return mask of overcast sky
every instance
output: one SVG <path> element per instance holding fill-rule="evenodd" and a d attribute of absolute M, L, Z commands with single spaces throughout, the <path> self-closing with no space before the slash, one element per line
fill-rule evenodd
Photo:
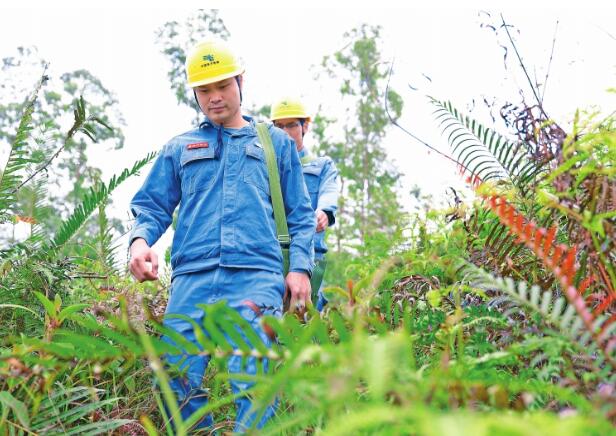
<path fill-rule="evenodd" d="M 529 87 L 510 49 L 505 69 L 502 45 L 507 40 L 480 24 L 499 23 L 502 11 L 507 22 L 515 26 L 514 37 L 530 73 L 543 83 L 555 34 L 556 42 L 545 97 L 546 111 L 566 129 L 576 109 L 598 105 L 606 112 L 616 109 L 616 94 L 608 94 L 605 89 L 616 86 L 616 13 L 613 8 L 524 8 L 497 10 L 487 9 L 491 17 L 476 8 L 382 9 L 359 7 L 302 9 L 280 6 L 274 7 L 222 9 L 220 13 L 231 35 L 230 42 L 240 50 L 246 64 L 245 97 L 247 106 L 267 104 L 280 95 L 292 93 L 304 96 L 312 109 L 321 105 L 328 116 L 343 118 L 339 111 L 338 98 L 330 82 L 314 80 L 314 67 L 327 55 L 344 46 L 343 33 L 363 23 L 383 25 L 383 52 L 386 60 L 396 59 L 392 87 L 402 95 L 405 105 L 401 124 L 439 149 L 448 152 L 446 140 L 439 135 L 425 95 L 447 100 L 484 122 L 491 121 L 482 99 L 519 102 L 517 89 L 522 88 L 530 96 Z M 14 9 L 1 6 L 0 11 L 0 57 L 11 55 L 17 46 L 36 45 L 41 56 L 51 61 L 50 74 L 56 77 L 67 71 L 84 68 L 99 78 L 117 97 L 126 122 L 126 144 L 123 151 L 110 151 L 92 146 L 93 163 L 101 166 L 107 178 L 153 150 L 157 150 L 171 137 L 188 129 L 192 119 L 192 112 L 177 105 L 166 78 L 167 66 L 154 41 L 154 31 L 166 21 L 181 20 L 191 12 L 187 9 L 107 8 L 71 9 L 42 7 Z M 424 191 L 443 199 L 448 186 L 460 186 L 461 182 L 451 165 L 393 127 L 385 143 L 392 163 L 403 173 L 402 202 L 409 203 L 408 192 L 414 184 Z M 113 194 L 116 216 L 127 217 L 129 200 L 143 180 L 136 178 L 127 182 Z"/>

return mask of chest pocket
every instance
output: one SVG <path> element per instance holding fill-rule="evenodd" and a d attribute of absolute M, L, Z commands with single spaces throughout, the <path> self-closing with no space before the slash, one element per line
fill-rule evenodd
<path fill-rule="evenodd" d="M 302 167 L 305 181 L 308 190 L 310 194 L 318 193 L 319 189 L 320 175 L 322 171 L 322 167 L 311 163 L 306 165 Z"/>
<path fill-rule="evenodd" d="M 258 188 L 268 195 L 270 195 L 269 177 L 267 169 L 267 165 L 263 148 L 259 143 L 255 143 L 251 144 L 247 144 L 245 152 L 246 156 L 243 174 L 243 181 L 248 184 L 256 186 Z"/>
<path fill-rule="evenodd" d="M 215 159 L 215 151 L 213 147 L 188 150 L 184 150 L 181 156 L 181 168 L 182 192 L 188 194 L 192 194 L 196 192 L 208 189 L 211 187 L 215 179 L 216 173 L 219 166 L 219 160 Z"/>

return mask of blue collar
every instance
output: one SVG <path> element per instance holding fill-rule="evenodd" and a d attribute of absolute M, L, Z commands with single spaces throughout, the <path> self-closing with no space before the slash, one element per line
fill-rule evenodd
<path fill-rule="evenodd" d="M 250 124 L 239 129 L 235 128 L 236 129 L 230 129 L 224 128 L 223 130 L 228 131 L 226 130 L 231 130 L 235 133 L 243 130 L 247 128 L 255 129 L 256 124 L 253 118 L 247 115 L 242 115 L 242 118 Z M 214 123 L 206 117 L 199 125 L 199 128 L 212 127 L 210 128 L 218 129 L 220 126 Z"/>

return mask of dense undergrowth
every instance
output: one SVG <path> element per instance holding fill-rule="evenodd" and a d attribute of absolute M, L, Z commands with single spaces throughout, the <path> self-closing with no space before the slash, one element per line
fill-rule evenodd
<path fill-rule="evenodd" d="M 412 226 L 393 237 L 371 236 L 366 247 L 370 255 L 342 260 L 332 255 L 337 275 L 326 290 L 330 302 L 321 315 L 313 312 L 301 320 L 294 316 L 262 319 L 279 339 L 271 350 L 264 346 L 235 312 L 222 305 L 207 306 L 200 350 L 187 343 L 188 350 L 212 355 L 206 382 L 210 390 L 210 405 L 186 422 L 179 422 L 175 434 L 185 434 L 205 413 L 213 413 L 218 430 L 230 432 L 234 425 L 233 398 L 228 385 L 225 363 L 231 353 L 271 360 L 269 371 L 261 371 L 251 392 L 258 413 L 279 397 L 278 416 L 257 434 L 517 434 L 605 435 L 613 433 L 616 420 L 614 306 L 615 289 L 616 133 L 615 117 L 579 116 L 570 135 L 555 129 L 547 120 L 539 120 L 533 138 L 507 139 L 458 112 L 450 103 L 433 100 L 436 116 L 476 200 L 456 199 L 455 207 L 447 211 L 432 210 L 409 218 Z M 110 260 L 105 249 L 88 259 L 67 256 L 64 248 L 92 212 L 102 214 L 110 191 L 152 159 L 150 155 L 105 184 L 93 187 L 83 203 L 51 239 L 34 231 L 28 240 L 6 247 L 0 255 L 0 427 L 2 434 L 174 434 L 165 411 L 178 413 L 166 381 L 173 370 L 161 367 L 161 354 L 179 352 L 159 339 L 167 289 L 167 281 L 138 285 Z M 30 116 L 38 88 L 27 105 L 0 182 L 0 211 L 5 223 L 15 218 L 14 195 L 27 173 L 39 165 L 29 153 Z M 71 134 L 93 132 L 85 103 L 77 101 Z M 97 243 L 109 246 L 103 221 Z"/>

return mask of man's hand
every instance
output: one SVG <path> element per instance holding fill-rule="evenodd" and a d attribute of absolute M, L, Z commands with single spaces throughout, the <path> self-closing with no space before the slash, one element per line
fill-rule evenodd
<path fill-rule="evenodd" d="M 130 251 L 131 257 L 129 265 L 130 270 L 135 279 L 141 282 L 149 280 L 158 280 L 158 256 L 147 244 L 145 240 L 141 238 L 136 238 L 130 246 Z"/>
<path fill-rule="evenodd" d="M 317 220 L 316 232 L 323 232 L 328 225 L 329 221 L 327 214 L 323 211 L 319 209 L 316 212 L 316 222 Z"/>
<path fill-rule="evenodd" d="M 296 312 L 300 314 L 304 313 L 308 304 L 312 304 L 311 299 L 311 290 L 309 277 L 307 273 L 293 272 L 289 272 L 286 277 L 285 282 L 286 287 L 285 294 L 290 294 L 289 312 Z"/>

